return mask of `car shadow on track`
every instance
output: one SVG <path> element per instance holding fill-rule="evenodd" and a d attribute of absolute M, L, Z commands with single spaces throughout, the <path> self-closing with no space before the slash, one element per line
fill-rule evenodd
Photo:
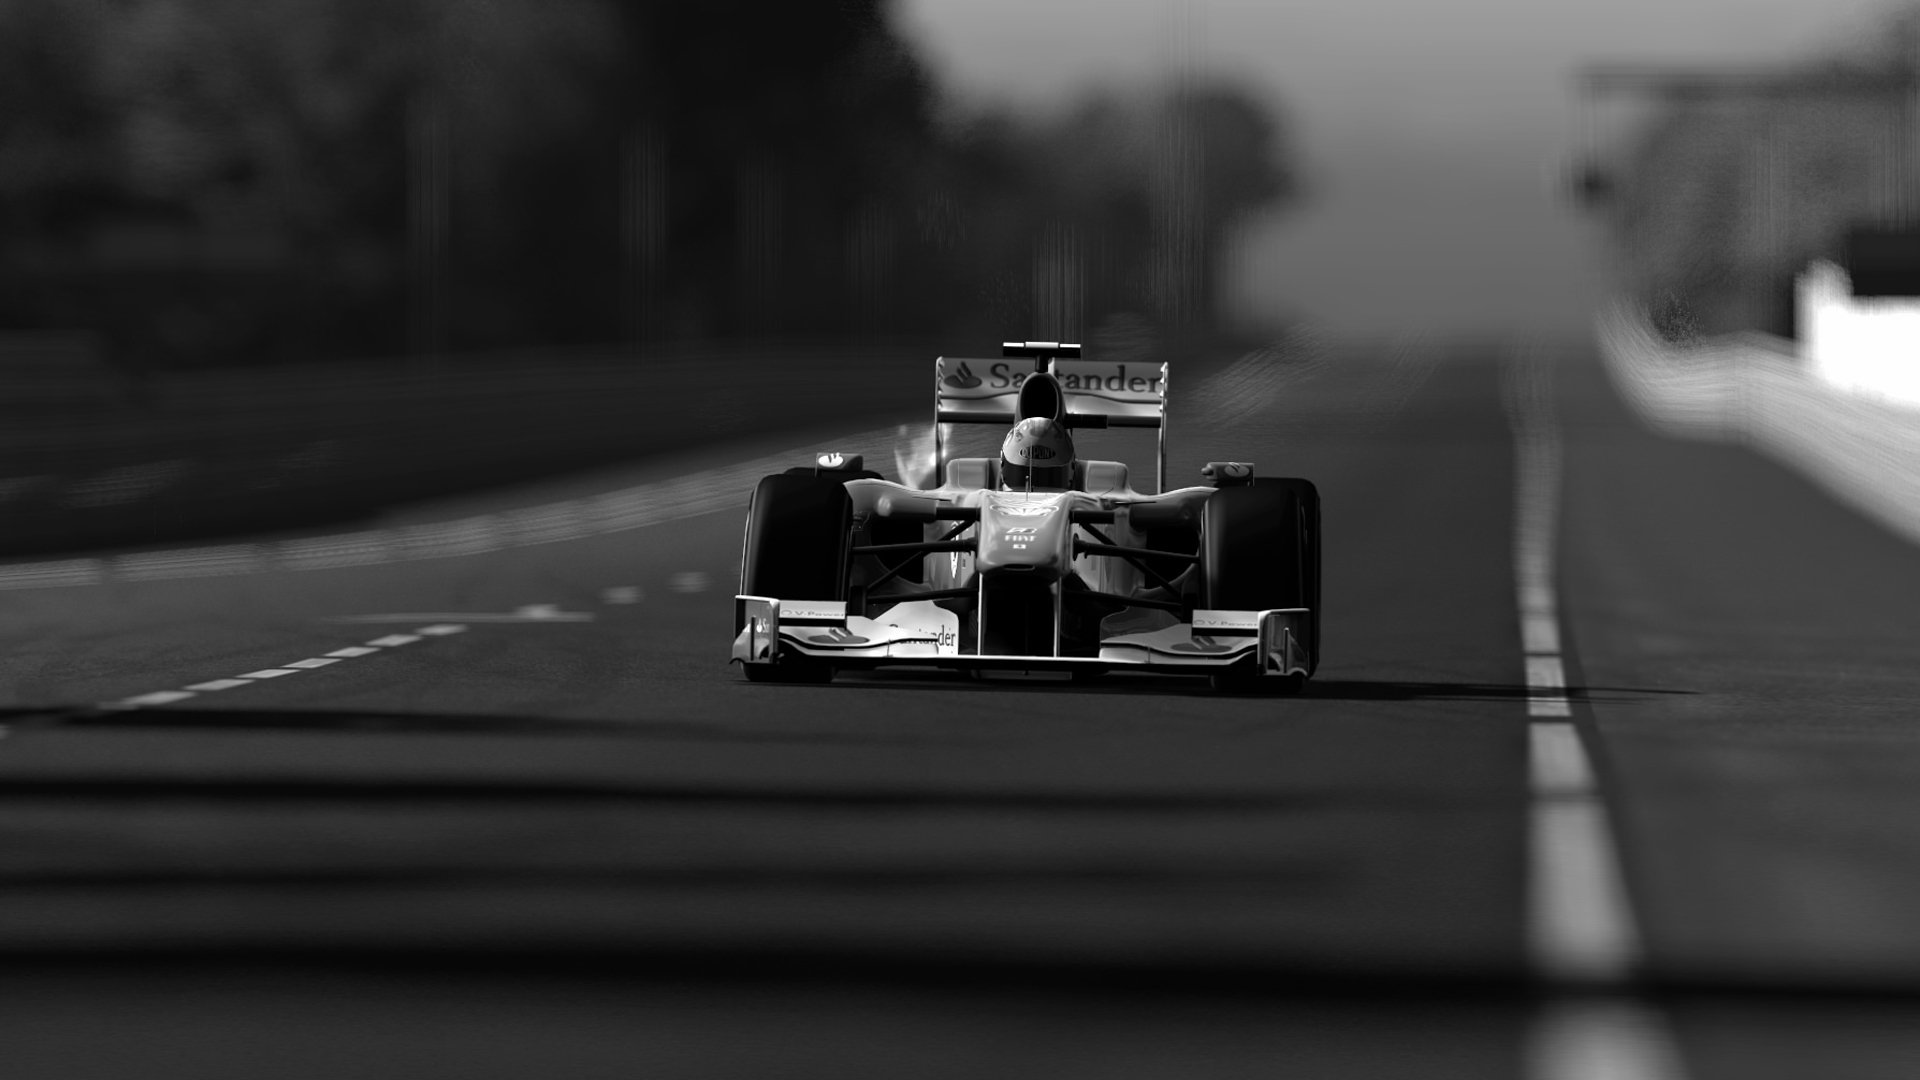
<path fill-rule="evenodd" d="M 721 724 L 645 714 L 601 718 L 392 710 L 209 708 L 165 706 L 134 709 L 92 706 L 21 708 L 0 709 L 0 727 L 22 733 L 55 729 L 164 731 L 208 733 L 266 731 L 354 735 L 520 736 L 542 738 L 588 737 L 628 739 L 696 740 L 706 742 L 789 742 L 866 744 L 885 740 L 874 734 L 784 730 L 771 731 L 734 728 Z"/>
<path fill-rule="evenodd" d="M 1047 693 L 1144 695 L 1179 697 L 1207 696 L 1211 693 L 1205 678 L 1152 675 L 1129 673 L 1079 680 L 1067 678 L 1022 678 L 1003 675 L 977 678 L 961 673 L 895 669 L 840 674 L 833 682 L 814 688 L 824 692 L 851 690 L 932 691 L 975 693 Z"/>
<path fill-rule="evenodd" d="M 842 675 L 830 684 L 809 688 L 822 692 L 862 689 L 883 689 L 891 691 L 1058 692 L 1078 694 L 1185 697 L 1229 697 L 1268 696 L 1280 700 L 1309 700 L 1374 702 L 1459 701 L 1524 701 L 1538 695 L 1525 684 L 1316 678 L 1308 680 L 1300 692 L 1290 695 L 1215 694 L 1203 678 L 1125 673 L 1082 682 L 1062 679 L 1028 680 L 1009 678 L 975 679 L 949 673 L 894 670 Z M 1564 690 L 1570 701 L 1594 704 L 1618 704 L 1662 696 L 1693 695 L 1698 691 L 1642 688 L 1572 686 Z"/>
<path fill-rule="evenodd" d="M 1334 680 L 1312 679 L 1307 683 L 1301 698 L 1352 701 L 1522 701 L 1538 695 L 1525 684 L 1378 680 Z M 1615 704 L 1658 696 L 1693 695 L 1698 691 L 1642 688 L 1572 686 L 1565 689 L 1566 697 L 1575 702 Z"/>

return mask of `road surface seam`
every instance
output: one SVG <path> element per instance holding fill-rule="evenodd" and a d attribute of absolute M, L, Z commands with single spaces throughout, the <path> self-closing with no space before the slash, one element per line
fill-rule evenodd
<path fill-rule="evenodd" d="M 432 638 L 449 636 L 466 631 L 465 625 L 437 624 L 420 628 L 411 634 L 393 634 L 374 639 L 362 645 L 350 646 L 273 667 L 260 669 L 228 678 L 210 680 L 189 684 L 180 689 L 157 691 L 133 696 L 116 701 L 101 703 L 100 707 L 110 709 L 133 709 L 172 704 L 204 694 L 236 689 L 258 682 L 286 677 L 331 666 L 350 659 L 356 659 Z"/>
<path fill-rule="evenodd" d="M 1528 692 L 1528 767 L 1530 799 L 1526 887 L 1527 949 L 1533 968 L 1549 983 L 1604 988 L 1625 985 L 1641 961 L 1641 941 L 1621 875 L 1620 859 L 1589 754 L 1574 723 L 1566 685 L 1556 584 L 1556 533 L 1562 465 L 1560 437 L 1552 410 L 1551 357 L 1530 345 L 1508 361 L 1503 387 L 1515 442 L 1514 550 L 1517 604 Z M 1686 1075 L 1664 1017 L 1643 1003 L 1619 996 L 1553 1001 L 1543 1008 L 1528 1031 L 1525 1071 L 1528 1080 L 1679 1080 Z"/>

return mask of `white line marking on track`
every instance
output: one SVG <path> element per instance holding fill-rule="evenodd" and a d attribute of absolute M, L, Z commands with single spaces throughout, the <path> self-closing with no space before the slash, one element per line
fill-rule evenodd
<path fill-rule="evenodd" d="M 1529 829 L 1532 894 L 1529 928 L 1530 950 L 1543 974 L 1551 979 L 1577 983 L 1616 983 L 1628 977 L 1640 959 L 1640 944 L 1612 846 L 1605 805 L 1589 790 L 1536 798 Z"/>
<path fill-rule="evenodd" d="M 530 605 L 513 613 L 463 613 L 455 612 L 378 614 L 374 615 L 337 617 L 325 620 L 331 622 L 369 624 L 433 622 L 440 621 L 454 625 L 473 623 L 566 623 L 595 621 L 594 613 L 561 611 L 554 605 Z M 425 627 L 415 632 L 424 633 L 431 629 L 440 634 L 456 633 L 461 631 Z"/>
<path fill-rule="evenodd" d="M 420 627 L 415 635 L 396 634 L 381 638 L 362 646 L 349 646 L 333 650 L 322 655 L 289 662 L 279 667 L 262 669 L 233 677 L 192 684 L 181 690 L 159 691 L 102 704 L 98 707 L 112 709 L 129 709 L 168 704 L 191 698 L 202 692 L 213 692 L 242 687 L 255 682 L 285 677 L 334 665 L 344 660 L 373 655 L 385 648 L 417 642 L 426 637 L 444 637 L 465 632 L 465 625 L 447 623 Z"/>
<path fill-rule="evenodd" d="M 1567 717 L 1571 715 L 1569 702 L 1565 691 L 1565 677 L 1561 658 L 1557 655 L 1545 656 L 1530 656 L 1526 658 L 1526 672 L 1529 691 L 1529 715 L 1535 717 Z"/>
<path fill-rule="evenodd" d="M 1545 744 L 1529 753 L 1534 802 L 1530 866 L 1529 934 L 1536 966 L 1549 977 L 1603 981 L 1625 980 L 1639 959 L 1638 939 L 1619 874 L 1618 856 L 1584 745 L 1572 725 L 1557 722 L 1530 728 L 1529 741 Z M 1507 387 L 1516 443 L 1515 561 L 1517 590 L 1531 605 L 1518 613 L 1523 625 L 1532 617 L 1556 617 L 1559 606 L 1554 583 L 1556 515 L 1560 497 L 1561 452 L 1551 404 L 1545 356 L 1518 357 L 1510 367 Z M 1562 656 L 1554 653 L 1524 657 L 1530 717 L 1557 719 L 1571 717 Z M 1577 774 L 1586 781 L 1576 788 L 1566 782 Z"/>
<path fill-rule="evenodd" d="M 1554 575 L 1562 454 L 1551 402 L 1549 357 L 1533 349 L 1508 361 L 1507 407 L 1515 435 L 1515 580 L 1528 694 L 1528 765 L 1531 796 L 1526 887 L 1527 946 L 1534 969 L 1546 980 L 1606 988 L 1621 986 L 1642 964 L 1643 950 L 1607 813 L 1587 750 L 1571 718 Z M 1671 1033 L 1660 1013 L 1636 1001 L 1604 999 L 1554 1002 L 1544 1007 L 1529 1030 L 1525 1076 L 1532 1080 L 1680 1080 L 1685 1074 Z"/>
<path fill-rule="evenodd" d="M 1557 616 L 1547 611 L 1524 611 L 1521 620 L 1523 648 L 1529 655 L 1559 654 L 1561 650 Z"/>
<path fill-rule="evenodd" d="M 703 571 L 693 570 L 674 574 L 669 580 L 668 586 L 671 591 L 682 594 L 693 594 L 707 591 L 712 585 L 712 577 Z"/>
<path fill-rule="evenodd" d="M 1582 1001 L 1550 1005 L 1528 1033 L 1524 1076 L 1556 1078 L 1560 1080 L 1678 1080 L 1686 1074 L 1663 1020 L 1652 1008 L 1627 1001 Z"/>
<path fill-rule="evenodd" d="M 1532 794 L 1537 798 L 1561 798 L 1586 796 L 1595 790 L 1595 781 L 1577 732 L 1571 723 L 1535 723 L 1529 729 L 1529 766 Z"/>
<path fill-rule="evenodd" d="M 640 603 L 644 600 L 644 590 L 637 586 L 613 586 L 603 590 L 601 594 L 602 602 L 609 605 L 628 605 Z"/>
<path fill-rule="evenodd" d="M 214 692 L 251 685 L 253 680 L 234 678 L 229 678 L 189 685 L 185 689 L 196 692 Z"/>
<path fill-rule="evenodd" d="M 169 704 L 197 696 L 193 691 L 160 691 L 128 698 L 118 703 L 121 707 L 136 707 Z"/>

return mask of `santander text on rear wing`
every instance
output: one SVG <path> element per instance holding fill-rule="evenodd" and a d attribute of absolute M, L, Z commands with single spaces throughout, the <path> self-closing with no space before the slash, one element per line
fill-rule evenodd
<path fill-rule="evenodd" d="M 1164 483 L 1167 364 L 1081 359 L 1078 344 L 1047 342 L 1005 342 L 1001 359 L 942 357 L 936 359 L 936 424 L 979 423 L 1010 427 L 1018 418 L 1022 384 L 1038 371 L 1052 374 L 1062 390 L 1064 421 L 1069 428 L 1137 427 L 1159 429 L 1162 490 Z"/>
<path fill-rule="evenodd" d="M 1160 427 L 1165 418 L 1166 365 L 1056 358 L 1050 368 L 1065 392 L 1066 420 L 1069 427 Z M 1010 426 L 1015 420 L 1020 386 L 1034 371 L 1034 364 L 1012 359 L 940 358 L 936 359 L 937 420 L 943 423 L 991 423 Z"/>

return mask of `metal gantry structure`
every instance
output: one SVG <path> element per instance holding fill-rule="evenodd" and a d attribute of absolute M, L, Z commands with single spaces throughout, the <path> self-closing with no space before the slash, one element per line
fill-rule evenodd
<path fill-rule="evenodd" d="M 1855 267 L 1856 288 L 1874 278 L 1872 289 L 1905 292 L 1920 273 L 1920 138 L 1920 49 L 1908 49 L 1909 63 L 1877 66 L 1825 64 L 1719 66 L 1623 62 L 1589 64 L 1575 73 L 1584 155 L 1576 180 L 1575 199 L 1590 207 L 1605 203 L 1617 188 L 1621 164 L 1605 165 L 1590 113 L 1598 103 L 1628 97 L 1659 102 L 1877 100 L 1891 104 L 1887 164 L 1882 176 L 1878 211 L 1853 222 L 1843 242 L 1851 257 L 1863 254 L 1874 267 Z M 1760 180 L 1751 190 L 1753 218 L 1770 249 L 1784 258 L 1783 239 L 1791 230 L 1793 183 L 1783 142 L 1779 108 L 1762 110 L 1760 132 L 1752 147 Z"/>
<path fill-rule="evenodd" d="M 1772 66 L 1718 67 L 1622 62 L 1590 64 L 1576 71 L 1575 82 L 1583 110 L 1598 99 L 1631 96 L 1674 102 L 1737 99 L 1799 100 L 1877 98 L 1897 103 L 1903 120 L 1891 131 L 1897 142 L 1898 179 L 1894 186 L 1894 212 L 1905 222 L 1920 217 L 1914 182 L 1920 175 L 1920 57 L 1901 69 L 1866 69 L 1837 66 Z M 1770 131 L 1762 142 L 1773 143 Z"/>

